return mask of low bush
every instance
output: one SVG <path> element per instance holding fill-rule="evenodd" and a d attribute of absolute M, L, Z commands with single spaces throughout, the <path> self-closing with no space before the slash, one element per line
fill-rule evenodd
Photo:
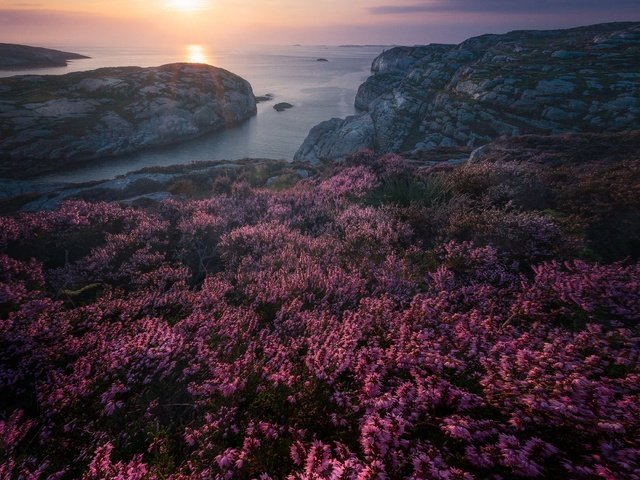
<path fill-rule="evenodd" d="M 250 181 L 215 180 L 211 197 L 198 200 L 167 200 L 151 208 L 127 208 L 111 203 L 66 202 L 59 211 L 0 218 L 0 479 L 185 479 L 220 478 L 359 479 L 388 478 L 489 479 L 510 478 L 635 479 L 640 473 L 640 267 L 635 261 L 584 261 L 582 253 L 594 221 L 568 202 L 543 211 L 538 200 L 528 205 L 517 199 L 531 187 L 530 174 L 508 171 L 509 189 L 498 191 L 495 179 L 482 177 L 483 169 L 426 171 L 408 165 L 395 155 L 378 158 L 366 151 L 343 165 L 281 191 L 251 187 Z M 556 200 L 570 182 L 548 184 Z M 611 205 L 635 205 L 635 198 L 616 196 Z M 572 218 L 584 226 L 568 233 L 566 222 Z"/>

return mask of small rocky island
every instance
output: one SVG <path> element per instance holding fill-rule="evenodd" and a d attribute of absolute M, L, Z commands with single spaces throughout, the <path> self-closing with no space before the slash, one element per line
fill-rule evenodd
<path fill-rule="evenodd" d="M 640 23 L 611 23 L 565 30 L 545 31 L 517 31 L 502 35 L 485 35 L 467 40 L 459 45 L 435 45 L 392 48 L 374 59 L 371 76 L 358 90 L 355 106 L 362 113 L 345 119 L 333 118 L 314 127 L 294 157 L 298 160 L 318 161 L 341 159 L 366 147 L 380 153 L 400 152 L 417 158 L 439 149 L 454 149 L 470 151 L 504 135 L 513 136 L 528 134 L 546 135 L 568 132 L 616 132 L 640 128 Z"/>
<path fill-rule="evenodd" d="M 74 53 L 44 48 L 13 44 L 0 43 L 0 69 L 4 70 L 19 69 L 57 67 L 63 67 L 67 66 L 69 60 L 86 59 L 90 57 Z"/>
<path fill-rule="evenodd" d="M 256 96 L 256 102 L 258 103 L 269 102 L 273 100 L 274 99 L 274 95 L 270 93 L 267 93 L 267 94 L 260 96 Z"/>
<path fill-rule="evenodd" d="M 151 147 L 171 144 L 234 126 L 257 113 L 256 100 L 250 84 L 240 77 L 223 69 L 201 64 L 172 64 L 153 68 L 128 67 L 107 68 L 58 76 L 27 75 L 0 79 L 0 177 L 15 178 L 33 176 L 97 159 L 131 153 Z"/>
<path fill-rule="evenodd" d="M 293 105 L 289 103 L 285 102 L 281 102 L 274 105 L 273 108 L 278 112 L 282 112 L 289 109 L 293 108 Z"/>

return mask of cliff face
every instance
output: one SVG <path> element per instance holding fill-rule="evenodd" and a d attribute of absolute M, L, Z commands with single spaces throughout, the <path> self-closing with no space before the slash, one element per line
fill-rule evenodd
<path fill-rule="evenodd" d="M 614 132 L 640 128 L 640 71 L 637 66 L 640 55 L 640 23 L 617 23 L 554 31 L 521 31 L 500 35 L 486 35 L 470 39 L 459 45 L 436 45 L 394 48 L 381 54 L 372 64 L 372 75 L 359 89 L 355 105 L 363 113 L 345 120 L 334 119 L 314 127 L 296 155 L 296 159 L 314 161 L 339 159 L 362 148 L 369 148 L 379 152 L 403 152 L 413 154 L 441 148 L 461 147 L 473 149 L 503 135 L 552 134 L 567 132 Z"/>
<path fill-rule="evenodd" d="M 232 126 L 256 114 L 256 101 L 250 84 L 245 80 L 225 70 L 206 65 L 184 64 L 173 64 L 152 68 L 107 68 L 58 76 L 19 76 L 0 80 L 0 176 L 16 178 L 33 175 L 100 158 L 130 153 L 150 147 L 173 143 Z"/>
<path fill-rule="evenodd" d="M 34 68 L 47 67 L 62 67 L 66 66 L 68 60 L 81 59 L 90 58 L 79 54 L 37 47 L 13 44 L 8 44 L 0 43 L 0 69 Z"/>

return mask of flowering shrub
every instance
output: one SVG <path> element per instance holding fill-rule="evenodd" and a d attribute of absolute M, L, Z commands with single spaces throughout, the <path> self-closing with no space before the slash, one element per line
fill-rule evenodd
<path fill-rule="evenodd" d="M 363 196 L 370 190 L 376 186 L 377 182 L 376 176 L 368 167 L 360 166 L 347 168 L 318 184 L 317 189 L 318 194 L 329 197 L 341 197 L 346 196 L 358 198 Z"/>
<path fill-rule="evenodd" d="M 485 195 L 482 176 L 453 170 L 435 173 L 451 193 L 426 202 L 370 201 L 372 192 L 402 176 L 427 186 L 429 177 L 395 156 L 377 157 L 365 152 L 319 179 L 310 179 L 283 191 L 255 189 L 247 183 L 220 183 L 211 198 L 187 201 L 169 200 L 149 209 L 127 208 L 110 203 L 66 202 L 59 211 L 0 218 L 0 479 L 188 479 L 217 478 L 363 479 L 640 478 L 640 263 L 593 263 L 579 258 L 582 238 L 541 210 L 522 210 L 504 197 L 521 191 L 509 170 L 510 188 Z"/>
<path fill-rule="evenodd" d="M 479 210 L 475 207 L 463 204 L 462 208 L 454 209 L 448 217 L 448 224 L 443 227 L 441 233 L 444 238 L 462 241 L 472 241 L 478 244 L 490 245 L 498 247 L 500 251 L 525 265 L 532 265 L 556 257 L 563 258 L 567 250 L 577 242 L 573 239 L 563 235 L 559 227 L 550 219 L 538 213 L 530 212 L 517 212 L 492 208 Z"/>

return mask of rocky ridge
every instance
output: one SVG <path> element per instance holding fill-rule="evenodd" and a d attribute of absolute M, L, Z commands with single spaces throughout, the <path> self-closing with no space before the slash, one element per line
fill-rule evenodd
<path fill-rule="evenodd" d="M 257 113 L 256 100 L 250 84 L 240 77 L 223 69 L 201 64 L 172 64 L 153 68 L 128 67 L 107 68 L 58 76 L 27 75 L 0 79 L 0 176 L 12 178 L 28 177 L 96 159 L 126 154 L 152 147 L 171 144 L 236 125 Z"/>
<path fill-rule="evenodd" d="M 393 48 L 380 55 L 372 64 L 372 75 L 359 89 L 355 104 L 362 113 L 343 119 L 332 119 L 314 127 L 294 158 L 313 162 L 341 159 L 363 148 L 368 148 L 380 153 L 400 152 L 413 156 L 440 149 L 463 148 L 470 151 L 499 137 L 532 134 L 544 135 L 568 132 L 615 132 L 640 128 L 640 71 L 637 66 L 640 55 L 640 23 L 612 23 L 566 30 L 544 31 L 517 31 L 502 35 L 485 35 L 467 40 L 459 45 L 435 45 Z"/>
<path fill-rule="evenodd" d="M 240 160 L 220 160 L 162 167 L 151 167 L 121 175 L 113 179 L 76 183 L 0 179 L 0 215 L 28 211 L 56 210 L 65 200 L 78 199 L 89 201 L 113 201 L 125 204 L 150 204 L 170 198 L 181 199 L 206 198 L 220 189 L 220 180 L 246 182 L 254 188 L 284 189 L 306 179 L 318 179 L 337 166 L 333 164 L 319 165 L 303 162 L 255 158 L 248 158 Z M 640 147 L 640 130 L 607 134 L 567 133 L 558 135 L 502 137 L 476 150 L 465 158 L 435 159 L 405 159 L 406 163 L 424 172 L 448 171 L 465 164 L 511 163 L 526 165 L 535 170 L 540 166 L 547 172 L 556 168 L 571 168 L 572 175 L 554 175 L 570 183 L 577 172 L 590 174 L 596 165 L 620 165 L 622 169 L 628 169 L 628 178 L 636 178 L 629 166 L 637 164 Z M 629 196 L 639 198 L 630 182 Z"/>
<path fill-rule="evenodd" d="M 230 182 L 237 181 L 245 182 L 253 187 L 274 189 L 276 190 L 290 186 L 301 180 L 317 174 L 317 168 L 307 163 L 299 163 L 282 160 L 248 158 L 240 160 L 224 160 L 200 162 L 163 167 L 151 167 L 128 173 L 112 179 L 80 183 L 53 182 L 15 179 L 0 179 L 0 214 L 13 214 L 19 211 L 32 211 L 55 210 L 62 202 L 72 199 L 81 199 L 89 201 L 113 201 L 125 204 L 142 204 L 161 201 L 170 198 L 205 198 L 222 189 L 230 187 Z"/>

